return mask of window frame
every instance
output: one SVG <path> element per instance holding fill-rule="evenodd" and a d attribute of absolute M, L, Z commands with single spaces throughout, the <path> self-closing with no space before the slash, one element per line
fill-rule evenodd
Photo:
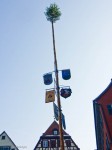
<path fill-rule="evenodd" d="M 1 140 L 5 140 L 6 136 L 4 134 L 1 138 Z"/>
<path fill-rule="evenodd" d="M 112 115 L 112 104 L 108 104 L 107 107 L 107 108 L 109 115 Z"/>
<path fill-rule="evenodd" d="M 58 135 L 59 134 L 58 129 L 53 129 L 53 135 Z"/>
<path fill-rule="evenodd" d="M 43 140 L 42 143 L 42 147 L 44 148 L 48 148 L 49 146 L 49 141 L 47 140 Z"/>
<path fill-rule="evenodd" d="M 106 150 L 110 150 L 110 145 L 107 135 L 106 138 Z"/>
<path fill-rule="evenodd" d="M 0 150 L 11 150 L 11 147 L 9 146 L 0 146 Z"/>

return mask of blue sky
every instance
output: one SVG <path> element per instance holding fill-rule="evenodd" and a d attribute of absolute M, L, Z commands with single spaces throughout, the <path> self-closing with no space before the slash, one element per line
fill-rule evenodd
<path fill-rule="evenodd" d="M 66 130 L 72 137 L 78 146 L 83 150 L 92 150 L 96 148 L 94 124 L 93 107 L 92 102 L 108 85 L 112 77 L 112 60 L 111 62 L 112 53 L 112 0 L 84 0 L 86 1 L 81 0 L 61 1 L 58 0 L 54 1 L 50 0 L 44 1 L 36 0 L 30 1 L 32 0 L 1 0 L 0 3 L 0 105 L 1 103 L 0 116 L 1 120 L 0 129 L 1 134 L 5 130 L 18 147 L 25 146 L 27 150 L 33 149 L 44 131 L 49 127 L 53 120 L 53 112 L 52 103 L 45 104 L 45 89 L 52 88 L 53 84 L 49 86 L 44 85 L 43 80 L 43 74 L 54 70 L 53 59 L 53 52 L 51 28 L 51 24 L 46 19 L 44 14 L 46 7 L 55 2 L 59 6 L 62 13 L 60 20 L 55 23 L 56 50 L 57 50 L 58 66 L 59 70 L 69 68 L 71 69 L 72 78 L 67 81 L 62 80 L 61 74 L 59 74 L 60 80 L 60 85 L 70 86 L 72 90 L 72 94 L 70 98 L 67 99 L 61 98 L 62 109 L 65 115 L 67 130 Z"/>

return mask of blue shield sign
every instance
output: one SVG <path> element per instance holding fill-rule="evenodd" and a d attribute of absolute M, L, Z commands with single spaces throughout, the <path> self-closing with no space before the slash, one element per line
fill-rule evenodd
<path fill-rule="evenodd" d="M 52 75 L 51 73 L 48 73 L 43 76 L 44 82 L 45 85 L 49 85 L 53 82 Z"/>
<path fill-rule="evenodd" d="M 71 78 L 71 76 L 70 69 L 65 69 L 67 70 L 62 70 L 62 78 L 65 80 L 67 80 Z"/>

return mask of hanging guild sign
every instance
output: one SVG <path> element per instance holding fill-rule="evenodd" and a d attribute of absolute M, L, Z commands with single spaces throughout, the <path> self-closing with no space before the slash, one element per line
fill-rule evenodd
<path fill-rule="evenodd" d="M 52 91 L 46 91 L 46 95 L 45 102 L 47 103 L 56 101 L 55 100 L 55 90 L 50 90 Z"/>
<path fill-rule="evenodd" d="M 71 76 L 70 69 L 65 69 L 67 70 L 62 70 L 62 78 L 65 80 L 67 80 L 71 78 Z"/>
<path fill-rule="evenodd" d="M 63 113 L 62 114 L 62 124 L 64 129 L 66 129 L 65 117 Z"/>
<path fill-rule="evenodd" d="M 62 88 L 60 92 L 62 97 L 67 98 L 70 96 L 71 96 L 72 91 L 71 90 L 70 88 Z"/>
<path fill-rule="evenodd" d="M 57 121 L 59 120 L 59 110 L 58 106 L 54 103 L 53 102 L 54 110 L 54 116 Z"/>
<path fill-rule="evenodd" d="M 49 85 L 53 82 L 52 75 L 51 73 L 48 73 L 43 76 L 44 82 L 45 85 Z"/>

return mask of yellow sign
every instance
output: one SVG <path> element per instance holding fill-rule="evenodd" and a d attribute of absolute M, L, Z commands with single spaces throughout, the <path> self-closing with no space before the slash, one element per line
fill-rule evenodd
<path fill-rule="evenodd" d="M 55 100 L 55 90 L 50 90 L 52 91 L 46 91 L 46 97 L 45 102 L 47 103 L 56 101 Z"/>

